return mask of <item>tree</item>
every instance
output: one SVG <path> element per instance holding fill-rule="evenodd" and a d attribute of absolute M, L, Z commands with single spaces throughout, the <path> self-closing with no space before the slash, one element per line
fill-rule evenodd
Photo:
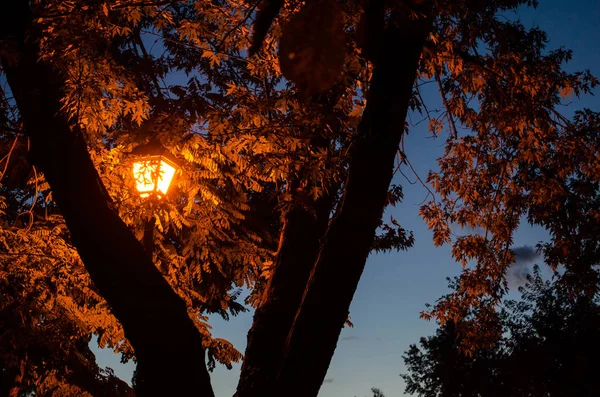
<path fill-rule="evenodd" d="M 85 341 L 91 333 L 138 364 L 135 382 L 137 395 L 212 395 L 208 371 L 217 361 L 228 366 L 242 357 L 229 342 L 210 336 L 205 314 L 234 315 L 246 307 L 237 300 L 242 285 L 252 291 L 246 303 L 257 308 L 238 388 L 238 395 L 316 395 L 326 373 L 367 257 L 372 250 L 409 248 L 413 237 L 395 220 L 382 224 L 383 209 L 401 198 L 401 188 L 390 186 L 409 108 L 429 114 L 415 79 L 438 83 L 447 118 L 430 119 L 430 130 L 438 135 L 446 123 L 450 131 L 441 172 L 431 178 L 443 201 L 430 203 L 421 210 L 440 243 L 451 242 L 448 223 L 483 227 L 489 235 L 454 240 L 456 259 L 476 258 L 477 270 L 466 269 L 456 294 L 441 302 L 429 316 L 458 317 L 471 307 L 480 310 L 474 320 L 486 327 L 488 339 L 466 338 L 473 345 L 494 339 L 494 306 L 503 292 L 504 270 L 511 261 L 510 240 L 522 214 L 550 229 L 555 238 L 545 249 L 556 265 L 571 260 L 579 246 L 588 258 L 598 251 L 595 242 L 598 139 L 586 132 L 598 130 L 598 114 L 588 111 L 569 122 L 554 110 L 561 95 L 586 93 L 598 82 L 587 72 L 568 75 L 560 67 L 571 56 L 567 50 L 544 53 L 544 33 L 498 17 L 530 1 L 355 1 L 265 2 L 255 14 L 256 4 L 220 1 L 106 2 L 9 0 L 1 4 L 2 71 L 10 87 L 2 96 L 1 142 L 11 174 L 2 173 L 4 272 L 30 282 L 26 300 L 18 299 L 23 292 L 2 284 L 3 292 L 19 307 L 61 307 L 59 327 L 75 327 L 52 343 L 61 348 L 70 334 Z M 185 177 L 178 179 L 170 197 L 148 204 L 133 194 L 128 153 L 148 141 L 158 141 L 181 159 Z M 155 248 L 150 257 L 138 241 L 148 217 L 156 221 Z M 585 280 L 595 271 L 582 260 L 582 268 L 569 268 L 574 281 Z M 21 323 L 36 330 L 47 321 L 39 309 Z M 28 371 L 15 377 L 39 384 L 44 374 Z M 7 354 L 16 367 L 27 351 L 10 348 Z M 245 52 L 254 16 L 253 58 Z M 546 206 L 538 187 L 554 194 L 551 208 Z M 457 126 L 465 126 L 472 132 L 458 137 Z M 401 165 L 409 162 L 400 150 Z M 56 247 L 35 240 L 43 237 Z"/>
<path fill-rule="evenodd" d="M 374 387 L 370 389 L 373 394 L 373 397 L 385 397 L 383 393 L 380 389 Z"/>
<path fill-rule="evenodd" d="M 597 384 L 593 372 L 600 350 L 597 333 L 600 322 L 600 308 L 597 294 L 591 297 L 583 293 L 574 295 L 559 282 L 544 281 L 537 266 L 533 274 L 528 276 L 526 286 L 520 288 L 521 300 L 507 300 L 501 312 L 503 338 L 494 348 L 478 351 L 469 357 L 460 350 L 462 336 L 453 322 L 449 322 L 438 328 L 435 336 L 421 339 L 419 347 L 412 345 L 404 357 L 409 373 L 401 376 L 406 380 L 406 392 L 423 396 L 548 396 L 594 396 L 597 392 Z"/>
<path fill-rule="evenodd" d="M 381 391 L 382 390 L 380 390 L 376 388 L 372 388 L 371 390 L 373 393 L 373 397 L 385 397 Z"/>

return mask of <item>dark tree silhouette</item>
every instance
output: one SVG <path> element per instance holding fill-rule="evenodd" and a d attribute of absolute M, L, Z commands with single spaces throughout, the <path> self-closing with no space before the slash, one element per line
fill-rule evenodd
<path fill-rule="evenodd" d="M 461 336 L 454 322 L 448 322 L 438 329 L 435 336 L 421 339 L 419 346 L 412 344 L 404 357 L 409 373 L 401 375 L 406 382 L 406 392 L 423 397 L 510 397 L 525 396 L 538 397 L 597 396 L 599 386 L 597 375 L 598 360 L 600 356 L 600 304 L 598 295 L 590 296 L 583 293 L 573 293 L 560 282 L 544 281 L 536 265 L 533 275 L 528 275 L 526 286 L 520 288 L 521 300 L 506 301 L 500 315 L 503 337 L 494 348 L 476 351 L 471 355 L 466 355 L 460 350 Z"/>

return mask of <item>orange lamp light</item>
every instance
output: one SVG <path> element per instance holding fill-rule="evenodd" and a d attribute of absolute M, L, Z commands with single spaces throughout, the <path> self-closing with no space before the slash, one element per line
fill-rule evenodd
<path fill-rule="evenodd" d="M 140 193 L 140 197 L 144 198 L 153 195 L 159 198 L 167 194 L 168 190 L 175 175 L 180 169 L 173 157 L 163 148 L 154 144 L 150 144 L 138 148 L 133 152 L 141 155 L 133 162 L 133 174 L 138 192 Z"/>

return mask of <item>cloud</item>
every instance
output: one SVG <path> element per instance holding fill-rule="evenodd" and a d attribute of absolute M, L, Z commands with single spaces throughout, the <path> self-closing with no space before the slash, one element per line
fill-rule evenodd
<path fill-rule="evenodd" d="M 535 247 L 524 245 L 525 246 L 513 247 L 512 249 L 515 253 L 515 261 L 509 268 L 507 271 L 507 277 L 509 285 L 509 288 L 515 288 L 520 286 L 524 286 L 527 280 L 527 275 L 531 274 L 531 266 L 540 255 Z"/>
<path fill-rule="evenodd" d="M 343 340 L 345 340 L 352 341 L 361 339 L 357 336 L 349 336 L 341 338 Z"/>
<path fill-rule="evenodd" d="M 535 247 L 524 245 L 525 246 L 515 247 L 511 249 L 515 252 L 515 263 L 520 263 L 525 262 L 530 263 L 534 261 L 539 257 L 539 253 Z"/>
<path fill-rule="evenodd" d="M 323 382 L 324 384 L 327 383 L 332 383 L 334 382 L 334 378 L 325 378 Z"/>

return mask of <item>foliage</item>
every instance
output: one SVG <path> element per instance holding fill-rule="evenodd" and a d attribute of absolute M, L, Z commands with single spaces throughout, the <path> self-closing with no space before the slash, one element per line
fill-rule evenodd
<path fill-rule="evenodd" d="M 6 388 L 13 383 L 12 377 L 17 377 L 22 391 L 34 391 L 40 395 L 93 395 L 101 393 L 108 396 L 125 396 L 131 389 L 110 372 L 99 368 L 88 346 L 92 332 L 97 335 L 100 346 L 106 346 L 122 353 L 124 358 L 131 357 L 133 353 L 116 318 L 110 313 L 104 300 L 96 291 L 75 250 L 71 245 L 64 221 L 49 202 L 45 204 L 45 213 L 18 213 L 19 209 L 32 198 L 26 191 L 21 191 L 2 202 L 0 209 L 3 219 L 0 229 L 0 244 L 4 247 L 0 264 L 0 290 L 3 297 L 0 307 L 0 361 L 2 367 L 1 382 Z M 46 185 L 41 177 L 37 188 L 48 194 Z"/>
<path fill-rule="evenodd" d="M 543 246 L 545 260 L 552 268 L 565 267 L 564 281 L 577 291 L 585 290 L 592 295 L 597 289 L 598 270 L 592 267 L 598 262 L 598 199 L 600 139 L 599 141 L 600 115 L 590 110 L 580 110 L 570 121 L 556 109 L 569 98 L 591 92 L 599 81 L 587 71 L 567 73 L 561 67 L 571 59 L 572 53 L 567 49 L 546 50 L 547 35 L 537 27 L 529 29 L 513 18 L 500 18 L 499 15 L 519 3 L 536 4 L 536 2 L 480 2 L 474 13 L 472 1 L 460 1 L 448 6 L 454 11 L 451 15 L 440 15 L 431 42 L 432 58 L 423 64 L 421 73 L 436 79 L 443 93 L 450 133 L 444 156 L 439 159 L 439 171 L 430 173 L 428 178 L 437 196 L 421 207 L 420 213 L 433 232 L 435 245 L 452 244 L 452 257 L 464 267 L 455 292 L 438 301 L 433 309 L 421 314 L 426 318 L 437 318 L 443 322 L 472 315 L 468 323 L 463 324 L 463 332 L 471 332 L 465 339 L 465 349 L 487 346 L 501 336 L 494 308 L 507 291 L 506 270 L 515 258 L 511 249 L 514 232 L 522 221 L 545 227 L 552 239 Z M 483 231 L 462 236 L 452 236 L 451 225 Z M 429 124 L 435 134 L 442 121 L 438 119 Z M 457 133 L 461 127 L 469 131 L 460 137 Z"/>
<path fill-rule="evenodd" d="M 371 390 L 373 393 L 373 397 L 385 397 L 383 393 L 377 388 L 372 388 Z"/>
<path fill-rule="evenodd" d="M 252 43 L 256 56 L 246 56 L 256 4 L 238 0 L 145 2 L 141 1 L 32 1 L 37 18 L 34 28 L 42 36 L 40 58 L 65 77 L 64 109 L 74 128 L 84 131 L 91 154 L 116 211 L 140 239 L 149 216 L 156 220 L 153 261 L 185 303 L 208 348 L 209 363 L 230 366 L 242 356 L 229 342 L 211 336 L 206 314 L 234 315 L 257 303 L 272 271 L 283 215 L 291 208 L 333 191 L 338 204 L 343 196 L 344 182 L 369 88 L 373 64 L 366 57 L 372 50 L 362 27 L 364 13 L 362 3 L 341 0 L 328 7 L 331 16 L 312 26 L 307 20 L 315 11 L 294 0 L 273 5 L 280 11 L 269 32 L 259 32 L 261 43 Z M 513 260 L 512 236 L 522 219 L 550 230 L 552 240 L 542 247 L 547 264 L 567 269 L 562 279 L 575 292 L 596 293 L 599 222 L 599 114 L 585 109 L 569 121 L 556 110 L 564 98 L 589 93 L 598 82 L 589 72 L 565 73 L 561 66 L 572 57 L 568 50 L 546 51 L 546 33 L 502 17 L 508 11 L 537 1 L 505 0 L 492 2 L 435 0 L 434 25 L 422 58 L 411 108 L 429 116 L 431 133 L 450 131 L 439 172 L 429 175 L 437 198 L 420 209 L 438 244 L 453 244 L 453 257 L 465 267 L 455 291 L 422 316 L 441 320 L 468 319 L 463 340 L 467 348 L 487 344 L 501 336 L 495 308 L 506 291 L 505 270 Z M 0 201 L 1 207 L 0 262 L 2 300 L 0 312 L 23 315 L 10 323 L 0 346 L 4 364 L 17 368 L 30 339 L 45 341 L 57 362 L 48 362 L 49 352 L 41 354 L 27 366 L 26 385 L 41 384 L 51 375 L 70 388 L 67 373 L 54 371 L 93 334 L 128 360 L 134 355 L 119 325 L 84 270 L 43 176 L 26 162 L 28 144 L 9 89 L 0 93 Z M 149 141 L 158 141 L 176 156 L 183 166 L 167 198 L 148 202 L 134 194 L 130 152 Z M 414 237 L 393 219 L 382 224 L 372 250 L 407 249 Z M 438 83 L 445 111 L 443 117 L 432 118 L 417 89 L 420 83 Z M 392 2 L 386 12 L 409 23 L 410 2 Z M 485 235 L 451 236 L 451 223 L 485 230 Z M 400 188 L 390 188 L 390 206 L 401 198 Z M 11 48 L 1 44 L 4 59 L 17 59 Z M 314 51 L 297 37 L 307 29 Z M 251 291 L 245 303 L 239 301 L 241 287 Z M 296 85 L 283 78 L 278 59 L 284 72 Z M 299 180 L 301 187 L 292 189 L 292 180 Z M 400 165 L 410 164 L 402 152 Z"/>
<path fill-rule="evenodd" d="M 600 304 L 598 293 L 593 298 L 583 293 L 574 294 L 557 281 L 551 282 L 542 280 L 539 269 L 535 267 L 533 275 L 528 275 L 526 286 L 520 288 L 521 300 L 507 300 L 500 314 L 503 338 L 495 347 L 477 351 L 468 357 L 460 348 L 464 336 L 454 322 L 448 322 L 438 328 L 435 336 L 420 339 L 419 347 L 412 344 L 404 357 L 409 373 L 402 376 L 406 382 L 406 392 L 423 396 L 557 396 L 594 396 L 597 392 L 594 370 L 600 349 L 597 332 L 600 321 Z"/>
<path fill-rule="evenodd" d="M 374 387 L 370 389 L 373 394 L 373 397 L 385 397 L 383 393 L 380 389 Z"/>
<path fill-rule="evenodd" d="M 321 196 L 333 179 L 339 178 L 352 129 L 347 127 L 348 115 L 354 109 L 355 83 L 350 79 L 321 100 L 305 106 L 293 88 L 283 84 L 273 43 L 279 34 L 279 27 L 265 39 L 268 50 L 250 60 L 244 56 L 252 6 L 239 2 L 178 2 L 141 6 L 118 0 L 94 4 L 84 1 L 34 3 L 37 19 L 35 28 L 42 31 L 40 60 L 49 63 L 65 77 L 66 89 L 63 105 L 75 128 L 84 131 L 92 157 L 116 209 L 140 239 L 149 216 L 156 219 L 154 262 L 187 305 L 191 317 L 204 337 L 211 369 L 217 361 L 229 367 L 242 356 L 228 341 L 210 336 L 207 314 L 215 312 L 226 318 L 248 309 L 239 299 L 242 286 L 252 291 L 246 303 L 253 305 L 269 275 L 280 227 L 279 215 L 304 197 L 290 194 L 286 184 L 290 175 L 298 175 L 310 189 L 306 193 L 313 197 Z M 21 327 L 34 327 L 29 331 L 46 342 L 57 357 L 78 350 L 68 344 L 96 335 L 101 347 L 111 347 L 127 361 L 134 354 L 124 337 L 122 328 L 96 291 L 81 263 L 43 177 L 25 161 L 29 142 L 20 130 L 19 115 L 9 90 L 2 93 L 1 140 L 4 166 L 2 177 L 2 200 L 10 206 L 3 214 L 1 262 L 3 274 L 2 295 L 10 298 L 2 302 L 3 313 L 17 308 L 28 316 L 20 322 L 11 321 L 8 335 L 22 336 Z M 136 196 L 131 173 L 132 150 L 152 140 L 157 141 L 177 156 L 182 165 L 181 177 L 176 178 L 168 198 L 149 202 Z M 58 364 L 48 361 L 47 352 L 39 359 L 47 363 L 27 366 L 26 384 L 42 384 Z M 3 352 L 15 367 L 29 346 L 17 336 L 14 341 L 3 340 Z M 311 143 L 316 130 L 330 142 L 317 148 Z M 41 326 L 50 315 L 57 320 L 50 329 Z M 3 48 L 3 56 L 9 57 L 12 50 Z"/>

